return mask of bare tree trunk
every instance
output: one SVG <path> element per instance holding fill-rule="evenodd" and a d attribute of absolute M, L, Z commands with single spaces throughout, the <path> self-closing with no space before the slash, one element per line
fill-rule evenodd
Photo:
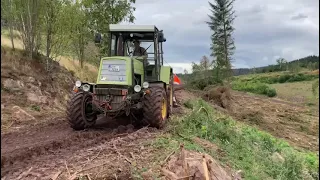
<path fill-rule="evenodd" d="M 51 51 L 50 45 L 51 41 L 51 33 L 49 29 L 49 27 L 47 33 L 46 48 L 46 66 L 48 71 L 49 69 L 49 59 Z"/>
<path fill-rule="evenodd" d="M 23 15 L 21 13 L 20 17 L 21 25 L 20 32 L 21 30 L 21 36 L 25 50 L 27 50 L 27 41 L 26 37 L 27 39 L 26 34 L 26 27 L 24 21 Z"/>
<path fill-rule="evenodd" d="M 52 24 L 50 20 L 50 17 L 48 16 L 47 32 L 46 45 L 46 58 L 47 70 L 49 70 L 49 60 L 51 52 L 51 48 L 52 34 Z"/>
<path fill-rule="evenodd" d="M 27 20 L 29 20 L 28 24 L 29 22 L 28 31 L 28 44 L 29 56 L 32 60 L 33 56 L 33 44 L 32 31 L 33 33 L 32 28 L 33 30 L 32 25 L 32 19 L 30 7 L 31 6 L 30 4 L 30 0 L 27 6 L 28 6 L 28 15 L 29 19 Z"/>
<path fill-rule="evenodd" d="M 80 65 L 81 69 L 83 68 L 84 60 L 84 55 L 85 43 L 84 41 L 85 35 L 83 34 L 84 30 L 82 30 L 86 27 L 82 26 L 81 29 L 79 42 L 80 58 L 80 62 L 81 60 Z"/>
<path fill-rule="evenodd" d="M 10 19 L 9 25 L 10 37 L 12 46 L 12 50 L 15 51 L 14 41 L 13 32 L 13 26 L 11 21 Z"/>
<path fill-rule="evenodd" d="M 38 20 L 39 13 L 38 0 L 33 0 L 32 7 L 33 16 L 32 19 L 32 41 L 33 53 L 37 54 L 40 47 L 40 42 L 41 44 L 40 38 L 41 38 L 40 34 L 40 30 L 39 19 Z"/>
<path fill-rule="evenodd" d="M 13 15 L 11 15 L 9 25 L 10 36 L 12 45 L 12 50 L 15 51 L 14 41 L 13 32 L 13 22 L 14 20 Z M 11 14 L 13 13 L 12 0 L 10 2 L 10 10 Z"/>
<path fill-rule="evenodd" d="M 80 64 L 81 70 L 83 67 L 84 62 L 83 64 L 84 61 L 84 47 L 83 36 L 81 36 L 80 42 L 79 46 L 80 44 Z"/>
<path fill-rule="evenodd" d="M 49 59 L 51 52 L 51 47 L 52 31 L 51 22 L 47 22 L 49 23 L 48 26 L 47 31 L 46 46 L 46 57 L 48 57 Z"/>
<path fill-rule="evenodd" d="M 35 39 L 36 37 L 35 47 L 34 51 L 35 53 L 39 53 L 39 52 L 41 45 L 41 31 L 39 30 L 36 32 L 34 33 L 37 33 Z"/>
<path fill-rule="evenodd" d="M 227 37 L 228 39 L 227 35 L 226 24 L 224 21 L 223 25 L 224 37 L 224 47 L 225 63 L 226 70 L 225 74 L 223 78 L 227 78 L 229 81 L 229 77 L 231 77 L 231 63 L 229 61 L 228 57 L 229 53 L 228 50 Z M 223 18 L 225 22 L 225 17 L 223 17 Z"/>

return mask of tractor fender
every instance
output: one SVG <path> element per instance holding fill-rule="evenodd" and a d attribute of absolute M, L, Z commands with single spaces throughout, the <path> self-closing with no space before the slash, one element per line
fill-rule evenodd
<path fill-rule="evenodd" d="M 162 87 L 166 89 L 166 83 L 161 81 L 157 81 L 155 82 L 149 82 L 149 87 Z"/>
<path fill-rule="evenodd" d="M 172 69 L 170 66 L 161 66 L 160 73 L 160 81 L 161 81 L 167 84 L 170 84 L 170 81 L 173 70 Z"/>

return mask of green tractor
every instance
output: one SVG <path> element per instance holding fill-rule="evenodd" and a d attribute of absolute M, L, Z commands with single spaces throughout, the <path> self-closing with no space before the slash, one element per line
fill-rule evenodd
<path fill-rule="evenodd" d="M 74 88 L 74 93 L 68 104 L 67 111 L 67 119 L 71 126 L 75 130 L 81 130 L 92 127 L 96 122 L 98 115 L 102 115 L 114 118 L 125 115 L 151 127 L 162 128 L 165 124 L 171 114 L 173 105 L 173 72 L 171 66 L 163 66 L 163 44 L 166 40 L 162 31 L 158 30 L 158 28 L 152 25 L 122 25 L 110 24 L 109 44 L 111 55 L 110 57 L 101 57 L 99 71 L 96 83 L 76 81 Z M 143 51 L 144 56 L 134 56 L 134 50 L 133 42 L 138 40 L 143 45 L 150 45 Z M 102 39 L 101 34 L 96 34 L 95 43 L 101 43 Z"/>

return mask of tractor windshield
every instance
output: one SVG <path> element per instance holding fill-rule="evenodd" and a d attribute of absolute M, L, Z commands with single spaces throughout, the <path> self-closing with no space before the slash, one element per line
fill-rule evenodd
<path fill-rule="evenodd" d="M 147 54 L 147 59 L 146 59 L 150 65 L 155 64 L 154 51 L 154 42 L 148 41 L 140 41 L 140 48 L 139 47 L 135 47 L 133 43 L 130 40 L 125 43 L 130 44 L 131 44 L 131 48 L 127 55 L 130 56 L 132 54 L 133 56 L 137 56 L 132 52 L 137 51 L 142 51 L 138 54 Z M 139 48 L 140 49 L 135 50 L 135 48 Z M 141 56 L 143 55 L 138 55 Z"/>
<path fill-rule="evenodd" d="M 154 43 L 149 41 L 150 42 L 145 41 L 145 42 L 142 41 L 140 46 L 146 49 L 148 56 L 147 60 L 151 66 L 152 65 L 155 64 L 155 59 L 154 55 L 155 57 L 154 47 Z"/>
<path fill-rule="evenodd" d="M 111 46 L 110 48 L 111 52 L 111 56 L 134 56 L 133 52 L 134 52 L 135 47 L 133 41 L 135 40 L 139 40 L 141 49 L 142 49 L 146 50 L 147 54 L 147 61 L 149 65 L 155 65 L 157 60 L 159 64 L 163 64 L 162 60 L 163 56 L 162 46 L 162 42 L 158 43 L 159 42 L 154 42 L 154 33 L 138 33 L 118 32 L 112 32 L 111 35 Z M 145 52 L 141 52 L 139 53 L 143 53 Z"/>

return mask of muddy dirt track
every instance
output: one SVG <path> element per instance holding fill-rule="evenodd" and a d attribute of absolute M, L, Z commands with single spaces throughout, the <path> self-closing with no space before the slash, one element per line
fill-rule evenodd
<path fill-rule="evenodd" d="M 113 124 L 97 124 L 97 127 L 110 127 L 107 129 L 99 129 L 95 128 L 85 131 L 73 131 L 63 119 L 56 119 L 53 123 L 40 127 L 33 127 L 21 132 L 17 132 L 6 134 L 1 136 L 1 177 L 8 179 L 48 179 L 52 178 L 54 174 L 64 169 L 72 169 L 81 170 L 81 167 L 85 165 L 88 166 L 92 163 L 83 164 L 85 163 L 100 152 L 100 156 L 103 157 L 100 151 L 103 151 L 109 155 L 118 154 L 116 146 L 122 146 L 136 140 L 150 137 L 153 131 L 157 131 L 156 129 L 150 128 L 136 129 L 130 124 L 125 126 L 121 125 L 116 128 L 110 128 Z M 66 179 L 61 174 L 59 179 Z M 124 173 L 119 172 L 118 176 L 122 174 Z M 114 148 L 110 153 L 110 148 Z M 72 167 L 67 168 L 68 164 Z M 128 171 L 121 170 L 125 173 Z M 122 140 L 118 142 L 119 138 Z M 69 171 L 64 174 L 70 173 Z M 117 155 L 113 157 L 118 157 Z"/>
<path fill-rule="evenodd" d="M 63 117 L 52 119 L 49 123 L 42 125 L 32 126 L 13 132 L 1 135 L 1 174 L 2 180 L 21 179 L 55 179 L 56 175 L 60 179 L 70 179 L 74 175 L 90 173 L 92 179 L 130 179 L 132 176 L 132 164 L 147 165 L 154 154 L 156 150 L 150 148 L 150 142 L 156 134 L 163 130 L 148 127 L 140 128 L 133 126 L 128 118 L 122 118 L 115 120 L 108 120 L 104 118 L 98 119 L 97 124 L 93 128 L 83 131 L 74 131 Z M 179 113 L 179 108 L 174 110 L 174 114 Z M 181 95 L 177 94 L 178 98 Z"/>

